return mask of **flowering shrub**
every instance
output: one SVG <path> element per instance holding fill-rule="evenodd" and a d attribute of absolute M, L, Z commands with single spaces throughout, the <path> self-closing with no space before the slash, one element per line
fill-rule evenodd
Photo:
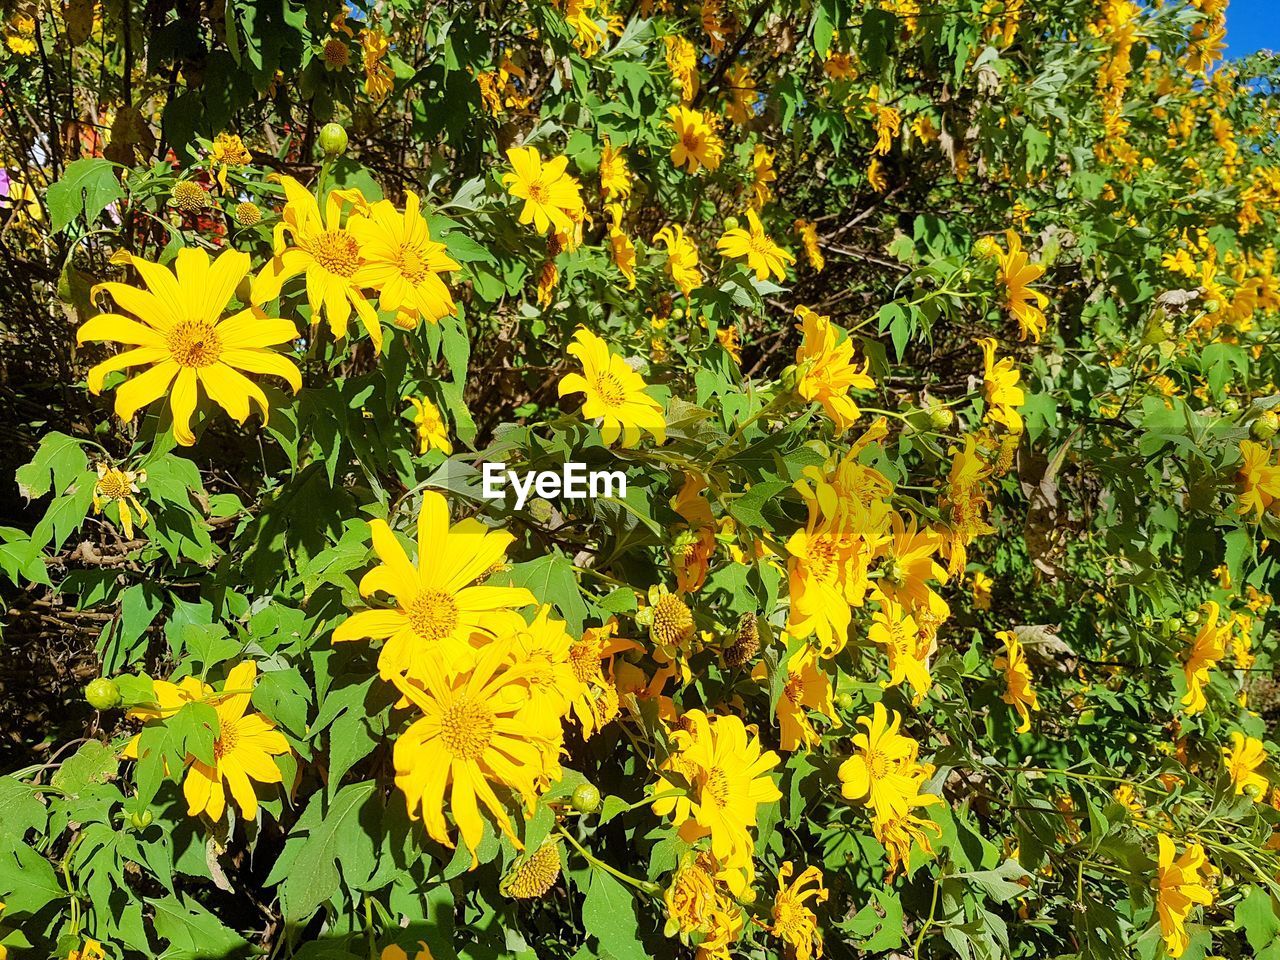
<path fill-rule="evenodd" d="M 4 349 L 14 483 L 0 540 L 6 608 L 0 795 L 0 954 L 103 960 L 252 956 L 429 958 L 1280 957 L 1280 777 L 1273 593 L 1280 526 L 1277 72 L 1270 56 L 1223 62 L 1227 0 L 959 0 L 704 0 L 193 4 L 25 0 L 9 7 L 0 72 L 3 139 Z M 557 474 L 572 463 L 626 482 L 578 496 L 537 485 L 490 493 L 486 472 Z"/>

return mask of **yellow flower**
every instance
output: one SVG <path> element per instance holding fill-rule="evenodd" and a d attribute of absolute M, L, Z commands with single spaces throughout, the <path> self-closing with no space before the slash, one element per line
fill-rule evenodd
<path fill-rule="evenodd" d="M 382 351 L 383 336 L 378 315 L 366 298 L 358 275 L 365 262 L 364 250 L 358 238 L 343 221 L 344 204 L 351 203 L 363 211 L 367 205 L 359 191 L 329 191 L 323 217 L 317 199 L 292 177 L 284 176 L 281 180 L 287 200 L 281 219 L 274 229 L 274 251 L 272 259 L 259 273 L 252 284 L 251 299 L 256 304 L 263 304 L 279 297 L 284 283 L 302 273 L 305 277 L 305 288 L 313 326 L 326 316 L 332 334 L 339 339 L 345 338 L 353 307 L 378 352 Z"/>
<path fill-rule="evenodd" d="M 752 207 L 757 210 L 762 209 L 772 196 L 772 189 L 771 184 L 776 181 L 777 175 L 773 168 L 774 153 L 761 144 L 756 144 L 753 148 L 751 159 L 753 177 L 751 186 L 752 192 Z"/>
<path fill-rule="evenodd" d="M 934 642 L 918 628 L 915 619 L 894 600 L 884 597 L 873 617 L 868 637 L 871 641 L 885 648 L 888 656 L 890 677 L 886 685 L 892 688 L 908 681 L 914 690 L 913 705 L 917 705 L 933 686 L 929 666 L 929 659 L 933 652 Z"/>
<path fill-rule="evenodd" d="M 823 657 L 833 657 L 846 645 L 851 616 L 850 605 L 854 602 L 861 603 L 867 562 L 867 543 L 850 532 L 839 517 L 825 517 L 815 502 L 810 507 L 809 518 L 805 528 L 795 531 L 785 544 L 789 557 L 787 565 L 790 606 L 787 630 L 798 638 L 816 637 Z"/>
<path fill-rule="evenodd" d="M 717 170 L 723 157 L 724 146 L 711 123 L 703 112 L 680 106 L 673 106 L 667 110 L 672 130 L 676 136 L 676 142 L 671 149 L 671 160 L 676 167 L 686 166 L 689 173 L 694 175 L 702 166 L 713 172 Z"/>
<path fill-rule="evenodd" d="M 726 231 L 716 245 L 723 256 L 734 258 L 746 258 L 749 269 L 753 270 L 758 281 L 766 281 L 771 274 L 784 281 L 786 275 L 786 264 L 795 262 L 794 256 L 776 245 L 764 231 L 761 222 L 753 209 L 747 209 L 746 214 L 749 228 L 745 230 L 740 228 Z"/>
<path fill-rule="evenodd" d="M 818 867 L 806 867 L 791 884 L 787 884 L 795 869 L 791 861 L 784 861 L 778 872 L 778 892 L 775 896 L 771 913 L 772 922 L 768 929 L 772 935 L 784 941 L 789 956 L 796 960 L 812 960 L 823 956 L 822 937 L 817 927 L 817 916 L 806 901 L 825 902 L 830 894 L 822 885 L 822 874 Z"/>
<path fill-rule="evenodd" d="M 1280 510 L 1273 506 L 1280 498 L 1280 463 L 1274 464 L 1270 461 L 1271 449 L 1268 445 L 1246 440 L 1240 443 L 1242 463 L 1238 473 L 1238 502 L 1237 512 L 1241 514 L 1253 514 L 1255 519 L 1260 519 L 1264 512 Z"/>
<path fill-rule="evenodd" d="M 1016 408 L 1023 404 L 1026 395 L 1019 385 L 1020 375 L 1011 357 L 1005 357 L 996 363 L 995 356 L 997 344 L 994 338 L 983 338 L 977 341 L 984 354 L 984 395 L 988 408 L 986 415 L 988 419 L 1002 424 L 1013 433 L 1020 434 L 1023 429 L 1023 421 Z"/>
<path fill-rule="evenodd" d="M 251 164 L 252 158 L 239 135 L 219 133 L 211 144 L 208 159 L 210 170 L 216 169 L 216 179 L 224 192 L 228 189 L 227 180 L 227 171 Z"/>
<path fill-rule="evenodd" d="M 666 915 L 664 935 L 670 937 L 679 934 L 682 940 L 686 940 L 690 934 L 706 932 L 709 928 L 713 911 L 719 906 L 720 896 L 716 889 L 714 876 L 702 865 L 701 859 L 687 853 L 662 894 Z"/>
<path fill-rule="evenodd" d="M 685 520 L 688 526 L 678 534 L 672 551 L 673 563 L 677 579 L 677 589 L 681 592 L 696 592 L 701 588 L 709 571 L 709 565 L 716 548 L 716 527 L 709 503 L 703 495 L 707 485 L 704 477 L 686 471 L 682 487 L 671 503 L 672 508 Z"/>
<path fill-rule="evenodd" d="M 197 758 L 192 758 L 183 787 L 190 817 L 205 813 L 215 822 L 221 821 L 225 808 L 228 789 L 244 820 L 253 820 L 257 816 L 258 802 L 252 782 L 281 783 L 282 776 L 272 757 L 290 752 L 288 742 L 269 719 L 257 712 L 247 712 L 257 675 L 257 665 L 251 661 L 245 661 L 232 668 L 227 677 L 222 694 L 214 706 L 219 722 L 219 729 L 213 746 L 214 762 L 212 766 Z"/>
<path fill-rule="evenodd" d="M 941 828 L 937 823 L 915 816 L 909 810 L 941 803 L 941 798 L 930 794 L 921 794 L 908 802 L 909 811 L 905 813 L 873 818 L 872 825 L 873 835 L 884 846 L 889 865 L 885 880 L 892 881 L 900 869 L 909 866 L 910 854 L 913 845 L 929 855 L 934 854 L 929 836 L 941 837 Z"/>
<path fill-rule="evenodd" d="M 448 434 L 448 428 L 440 411 L 430 399 L 426 398 L 407 397 L 415 410 L 414 421 L 418 439 L 418 454 L 422 455 L 433 449 L 439 450 L 447 456 L 454 452 Z"/>
<path fill-rule="evenodd" d="M 630 196 L 632 189 L 632 176 L 625 156 L 620 148 L 615 149 L 606 137 L 602 150 L 599 167 L 599 176 L 602 194 L 606 200 L 624 199 Z"/>
<path fill-rule="evenodd" d="M 668 275 L 687 298 L 693 289 L 702 284 L 703 277 L 698 265 L 698 250 L 693 241 L 684 234 L 683 226 L 673 225 L 662 228 L 654 237 L 654 243 L 662 242 L 666 247 L 667 257 L 665 268 Z"/>
<path fill-rule="evenodd" d="M 573 46 L 586 57 L 593 57 L 601 48 L 601 43 L 605 37 L 605 32 L 591 14 L 591 10 L 596 4 L 597 0 L 565 0 L 564 18 L 574 32 Z"/>
<path fill-rule="evenodd" d="M 648 431 L 660 445 L 665 441 L 666 424 L 661 405 L 646 393 L 646 382 L 619 356 L 611 352 L 604 340 L 583 328 L 579 328 L 574 337 L 575 343 L 568 348 L 568 353 L 578 358 L 583 368 L 582 373 L 567 373 L 559 382 L 558 395 L 585 392 L 586 398 L 580 413 L 586 419 L 602 419 L 601 435 L 605 445 L 612 445 L 620 440 L 623 447 L 634 447 L 639 443 L 642 433 Z"/>
<path fill-rule="evenodd" d="M 723 866 L 740 867 L 750 862 L 754 850 L 749 831 L 756 823 L 759 804 L 775 802 L 782 797 L 769 773 L 781 760 L 773 751 L 762 752 L 758 737 L 749 735 L 741 719 L 733 714 L 711 718 L 696 708 L 684 714 L 686 728 L 672 732 L 675 753 L 661 766 L 652 809 L 656 816 L 670 816 L 686 843 L 710 836 L 712 853 Z M 687 790 L 662 776 L 662 771 L 680 772 L 689 785 Z"/>
<path fill-rule="evenodd" d="M 901 124 L 901 113 L 895 108 L 882 105 L 873 100 L 869 106 L 875 125 L 877 140 L 872 153 L 881 156 L 887 155 L 892 148 L 894 138 L 899 135 Z"/>
<path fill-rule="evenodd" d="M 886 192 L 888 188 L 888 183 L 883 173 L 879 157 L 873 157 L 870 162 L 866 173 L 866 177 L 868 182 L 877 192 L 882 193 Z"/>
<path fill-rule="evenodd" d="M 402 674 L 419 681 L 431 667 L 447 673 L 469 669 L 475 659 L 473 639 L 481 643 L 524 624 L 514 610 L 536 602 L 532 594 L 524 588 L 475 585 L 478 580 L 504 561 L 513 536 L 505 531 L 492 530 L 473 517 L 450 526 L 447 500 L 436 491 L 426 491 L 418 521 L 418 566 L 412 565 L 386 520 L 370 520 L 373 547 L 381 562 L 362 577 L 359 586 L 362 597 L 378 592 L 395 596 L 395 609 L 373 609 L 355 613 L 335 629 L 331 638 L 334 643 L 362 639 L 385 639 L 379 658 L 379 674 L 386 680 Z"/>
<path fill-rule="evenodd" d="M 875 582 L 876 594 L 901 602 L 915 614 L 935 609 L 941 600 L 929 585 L 929 581 L 946 582 L 948 572 L 933 558 L 942 545 L 942 536 L 930 527 L 918 528 L 914 516 L 908 524 L 896 510 L 890 516 L 891 536 L 883 555 L 880 578 Z"/>
<path fill-rule="evenodd" d="M 447 253 L 445 245 L 432 240 L 428 223 L 420 212 L 419 197 L 411 190 L 406 190 L 406 209 L 400 214 L 390 201 L 382 200 L 348 218 L 347 229 L 359 244 L 362 261 L 353 278 L 354 285 L 379 290 L 379 309 L 396 313 L 396 324 L 403 329 L 414 329 L 421 317 L 432 323 L 456 312 L 456 306 L 441 275 L 461 268 Z"/>
<path fill-rule="evenodd" d="M 510 148 L 506 153 L 514 171 L 502 175 L 503 182 L 511 196 L 525 201 L 518 220 L 522 224 L 532 224 L 538 233 L 556 232 L 573 233 L 576 225 L 585 215 L 579 184 L 575 178 L 565 172 L 569 160 L 564 156 L 553 157 L 544 164 L 538 151 L 535 147 Z"/>
<path fill-rule="evenodd" d="M 854 736 L 853 743 L 858 752 L 843 762 L 838 771 L 842 795 L 849 800 L 862 802 L 871 808 L 877 819 L 906 815 L 913 799 L 918 797 L 924 780 L 933 774 L 933 766 L 918 762 L 919 744 L 913 739 L 898 733 L 902 718 L 896 711 L 888 712 L 881 702 L 873 705 L 872 717 L 860 717 L 857 723 L 867 729 Z"/>
<path fill-rule="evenodd" d="M 739 63 L 728 70 L 725 77 L 730 99 L 726 107 L 726 114 L 730 121 L 739 126 L 747 124 L 755 114 L 755 107 L 758 97 L 756 85 L 747 66 Z"/>
<path fill-rule="evenodd" d="M 6 36 L 6 44 L 9 50 L 18 56 L 29 56 L 35 53 L 38 48 L 35 40 L 36 24 L 35 20 L 27 14 L 19 13 L 12 17 L 7 27 Z"/>
<path fill-rule="evenodd" d="M 1131 818 L 1141 821 L 1145 815 L 1145 809 L 1133 785 L 1125 783 L 1113 790 L 1113 799 L 1125 809 Z"/>
<path fill-rule="evenodd" d="M 995 658 L 994 665 L 995 669 L 1004 671 L 1006 690 L 1002 698 L 1004 702 L 1014 707 L 1021 721 L 1015 732 L 1024 733 L 1031 729 L 1030 712 L 1039 710 L 1037 694 L 1032 685 L 1030 669 L 1017 636 L 1012 631 L 1000 631 L 995 635 L 1005 644 L 1005 655 Z"/>
<path fill-rule="evenodd" d="M 294 362 L 268 348 L 295 340 L 298 334 L 292 322 L 271 317 L 256 307 L 240 310 L 225 319 L 221 315 L 250 266 L 249 256 L 227 249 L 211 263 L 205 251 L 185 247 L 178 252 L 174 271 L 126 253 L 120 256 L 139 272 L 147 289 L 116 282 L 99 283 L 92 292 L 107 291 L 119 308 L 135 315 L 137 320 L 115 313 L 103 313 L 88 320 L 77 330 L 77 341 L 112 341 L 133 347 L 92 367 L 86 379 L 91 394 L 101 393 L 108 373 L 145 365 L 150 368 L 117 387 L 114 411 L 124 421 L 168 391 L 175 439 L 184 446 L 195 443 L 189 424 L 201 389 L 241 424 L 249 417 L 251 400 L 266 422 L 270 408 L 262 389 L 239 371 L 280 376 L 297 392 L 302 380 Z"/>
<path fill-rule="evenodd" d="M 1215 601 L 1206 601 L 1207 615 L 1187 653 L 1184 668 L 1187 690 L 1181 702 L 1189 716 L 1203 711 L 1207 704 L 1203 689 L 1209 683 L 1209 671 L 1225 656 L 1227 640 L 1230 634 L 1230 624 L 1218 625 L 1219 607 Z"/>
<path fill-rule="evenodd" d="M 135 496 L 139 491 L 139 484 L 146 482 L 146 471 L 128 471 L 100 462 L 96 465 L 97 477 L 93 494 L 93 507 L 95 515 L 101 513 L 104 504 L 113 502 L 117 504 L 119 519 L 127 540 L 132 540 L 134 536 L 132 510 L 137 512 L 139 526 L 145 526 L 149 520 L 148 515 Z"/>
<path fill-rule="evenodd" d="M 976 438 L 969 434 L 964 439 L 964 447 L 954 449 L 946 490 L 940 504 L 948 520 L 947 535 L 943 545 L 943 554 L 949 557 L 948 573 L 952 575 L 962 573 L 967 563 L 967 547 L 978 537 L 993 533 L 995 529 L 986 521 L 985 513 L 989 506 L 983 486 L 990 475 L 990 469 L 976 451 Z"/>
<path fill-rule="evenodd" d="M 815 224 L 803 219 L 796 219 L 794 229 L 800 239 L 810 266 L 817 272 L 822 272 L 825 267 L 825 258 L 820 247 Z"/>
<path fill-rule="evenodd" d="M 786 752 L 812 748 L 821 742 L 821 738 L 808 716 L 809 709 L 823 714 L 834 727 L 841 725 L 833 703 L 833 693 L 830 680 L 818 665 L 816 650 L 806 645 L 791 655 L 786 666 L 787 678 L 776 707 L 776 714 L 779 724 L 779 746 Z M 767 679 L 767 666 L 760 662 L 752 672 L 753 679 Z"/>
<path fill-rule="evenodd" d="M 585 692 L 569 655 L 573 642 L 566 631 L 564 622 L 551 618 L 551 607 L 542 604 L 530 625 L 516 630 L 513 660 L 526 668 L 529 700 L 527 708 L 539 714 L 553 714 L 558 717 L 568 715 L 571 704 Z"/>
<path fill-rule="evenodd" d="M 572 712 L 581 726 L 583 740 L 589 739 L 617 716 L 619 708 L 618 690 L 612 678 L 612 662 L 616 655 L 628 650 L 640 649 L 640 645 L 634 641 L 614 637 L 617 627 L 616 619 L 611 619 L 600 627 L 586 629 L 580 639 L 572 643 L 567 655 L 577 684 L 578 694 L 571 703 Z M 607 660 L 609 664 L 609 676 L 605 675 L 602 665 Z"/>
<path fill-rule="evenodd" d="M 860 370 L 853 364 L 854 347 L 850 338 L 838 339 L 838 328 L 831 324 L 830 319 L 804 306 L 797 306 L 795 313 L 801 319 L 802 343 L 797 352 L 796 362 L 801 374 L 795 391 L 805 400 L 819 402 L 835 426 L 837 434 L 842 434 L 859 418 L 860 411 L 856 403 L 848 394 L 850 389 L 872 390 L 876 385 L 867 373 L 869 361 L 865 362 Z"/>
<path fill-rule="evenodd" d="M 608 228 L 610 241 L 611 256 L 614 263 L 627 280 L 629 289 L 634 289 L 636 285 L 635 267 L 636 263 L 636 251 L 633 243 L 621 227 L 622 209 L 619 204 L 611 203 L 606 205 L 606 212 L 610 219 Z"/>
<path fill-rule="evenodd" d="M 1248 737 L 1238 732 L 1232 732 L 1231 737 L 1232 747 L 1228 750 L 1224 750 L 1224 762 L 1231 779 L 1236 795 L 1242 795 L 1247 791 L 1255 802 L 1260 802 L 1266 795 L 1270 784 L 1265 776 L 1257 772 L 1258 768 L 1267 761 L 1267 754 L 1262 741 L 1253 737 Z"/>
<path fill-rule="evenodd" d="M 393 943 L 384 947 L 379 956 L 379 960 L 409 960 L 408 954 L 403 947 Z M 420 948 L 412 960 L 434 960 L 433 956 L 425 941 L 419 940 L 418 944 Z"/>
<path fill-rule="evenodd" d="M 998 262 L 998 278 L 1004 289 L 1004 303 L 1020 326 L 1020 339 L 1025 339 L 1029 335 L 1038 342 L 1047 324 L 1043 310 L 1048 303 L 1048 296 L 1029 286 L 1044 273 L 1045 268 L 1037 264 L 1030 264 L 1017 234 L 1010 230 L 1005 232 L 1009 251 L 1001 255 Z"/>
<path fill-rule="evenodd" d="M 974 607 L 978 610 L 990 610 L 993 581 L 984 571 L 975 571 L 972 578 L 971 585 Z"/>
<path fill-rule="evenodd" d="M 733 902 L 722 897 L 708 919 L 708 934 L 698 945 L 694 960 L 733 960 L 729 949 L 739 941 L 744 924 L 741 911 Z"/>
<path fill-rule="evenodd" d="M 829 52 L 823 64 L 823 72 L 832 79 L 843 80 L 855 79 L 859 74 L 850 53 L 839 51 L 833 48 Z"/>
<path fill-rule="evenodd" d="M 1181 856 L 1175 859 L 1176 848 L 1172 839 L 1161 833 L 1158 837 L 1158 858 L 1156 882 L 1157 908 L 1161 933 L 1170 957 L 1179 958 L 1186 950 L 1190 940 L 1184 923 L 1196 903 L 1206 907 L 1214 902 L 1214 896 L 1207 883 L 1216 871 L 1208 861 L 1203 848 L 1199 843 L 1190 843 Z"/>
<path fill-rule="evenodd" d="M 741 345 L 737 326 L 727 326 L 716 329 L 716 339 L 721 346 L 733 359 L 736 364 L 741 364 Z"/>
<path fill-rule="evenodd" d="M 681 97 L 684 102 L 690 102 L 697 93 L 699 82 L 697 67 L 697 50 L 689 40 L 676 34 L 671 34 L 664 37 L 666 63 L 673 77 L 681 85 Z"/>
<path fill-rule="evenodd" d="M 531 817 L 541 788 L 547 783 L 546 757 L 558 750 L 562 736 L 561 718 L 547 709 L 530 709 L 528 678 L 531 665 L 512 661 L 515 638 L 509 636 L 486 645 L 473 668 L 449 676 L 437 660 L 424 659 L 422 675 L 411 682 L 397 675 L 391 678 L 404 697 L 424 713 L 396 740 L 393 752 L 396 785 L 405 795 L 411 819 L 422 818 L 430 836 L 442 845 L 454 847 L 443 811 L 446 792 L 455 824 L 472 856 L 472 869 L 479 865 L 475 851 L 484 834 L 481 803 L 516 849 L 523 849 L 493 784 L 520 794 Z"/>
<path fill-rule="evenodd" d="M 366 77 L 363 89 L 375 105 L 381 104 L 392 91 L 394 84 L 394 72 L 388 64 L 382 62 L 389 51 L 390 41 L 386 33 L 379 28 L 361 30 L 360 41 L 363 52 L 363 60 Z"/>
<path fill-rule="evenodd" d="M 106 956 L 99 941 L 86 937 L 79 949 L 71 949 L 66 960 L 105 960 Z"/>

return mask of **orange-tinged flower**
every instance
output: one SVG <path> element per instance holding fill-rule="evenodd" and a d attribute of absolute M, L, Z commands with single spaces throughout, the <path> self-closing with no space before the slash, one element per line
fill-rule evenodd
<path fill-rule="evenodd" d="M 690 174 L 697 173 L 700 168 L 704 167 L 713 172 L 717 170 L 723 158 L 724 145 L 705 113 L 682 106 L 672 106 L 668 111 L 671 127 L 677 138 L 671 149 L 671 162 L 678 167 L 684 166 Z"/>

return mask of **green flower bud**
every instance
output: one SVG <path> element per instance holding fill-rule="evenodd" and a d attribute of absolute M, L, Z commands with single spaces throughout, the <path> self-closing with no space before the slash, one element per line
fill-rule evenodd
<path fill-rule="evenodd" d="M 601 794 L 597 787 L 589 783 L 582 783 L 574 791 L 571 798 L 571 805 L 576 811 L 586 814 L 595 813 L 601 806 Z"/>
<path fill-rule="evenodd" d="M 86 687 L 84 693 L 85 698 L 89 705 L 98 710 L 109 710 L 118 706 L 121 701 L 120 691 L 116 683 L 109 678 L 99 677 L 90 682 Z"/>
<path fill-rule="evenodd" d="M 346 150 L 348 143 L 348 136 L 344 126 L 335 122 L 329 122 L 319 132 L 319 144 L 326 156 L 331 159 L 342 155 Z"/>
<path fill-rule="evenodd" d="M 1274 437 L 1280 427 L 1280 419 L 1273 410 L 1266 410 L 1251 424 L 1250 434 L 1253 439 L 1259 441 L 1268 441 Z"/>

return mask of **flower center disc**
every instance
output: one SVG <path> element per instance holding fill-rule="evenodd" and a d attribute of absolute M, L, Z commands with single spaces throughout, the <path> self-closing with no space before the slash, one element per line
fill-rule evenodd
<path fill-rule="evenodd" d="M 220 720 L 219 736 L 214 743 L 214 757 L 219 760 L 236 749 L 238 741 L 238 733 L 234 724 L 226 720 Z"/>
<path fill-rule="evenodd" d="M 540 205 L 548 205 L 550 200 L 550 190 L 547 184 L 540 179 L 531 182 L 528 186 L 529 199 Z"/>
<path fill-rule="evenodd" d="M 411 283 L 416 285 L 426 278 L 430 271 L 418 248 L 404 244 L 400 250 L 399 265 L 401 274 Z"/>
<path fill-rule="evenodd" d="M 359 264 L 359 247 L 353 236 L 345 230 L 331 230 L 320 234 L 315 238 L 311 252 L 315 260 L 327 271 L 341 277 L 348 277 L 354 274 Z"/>
<path fill-rule="evenodd" d="M 478 759 L 488 747 L 493 735 L 495 723 L 493 715 L 484 704 L 463 698 L 451 705 L 442 715 L 440 731 L 446 747 L 456 757 L 472 760 Z"/>
<path fill-rule="evenodd" d="M 617 408 L 623 405 L 625 398 L 625 390 L 620 379 L 612 373 L 607 372 L 597 375 L 595 387 L 602 403 L 611 408 Z"/>
<path fill-rule="evenodd" d="M 705 774 L 702 782 L 701 797 L 710 798 L 716 806 L 723 807 L 727 805 L 730 795 L 730 788 L 727 773 L 717 766 Z"/>
<path fill-rule="evenodd" d="M 889 759 L 880 751 L 873 749 L 867 753 L 866 762 L 873 780 L 880 780 L 884 778 L 889 774 L 891 767 Z"/>
<path fill-rule="evenodd" d="M 222 347 L 221 341 L 213 324 L 205 321 L 185 321 L 174 326 L 168 336 L 168 347 L 174 361 L 182 366 L 190 368 L 200 368 L 212 365 L 218 361 Z"/>
<path fill-rule="evenodd" d="M 454 630 L 458 621 L 458 607 L 452 596 L 439 591 L 429 590 L 418 594 L 413 600 L 406 611 L 413 630 L 418 637 L 426 641 L 438 641 L 450 635 Z"/>
<path fill-rule="evenodd" d="M 102 496 L 112 499 L 123 499 L 127 493 L 129 485 L 122 471 L 116 470 L 109 470 L 98 480 L 98 489 Z"/>

